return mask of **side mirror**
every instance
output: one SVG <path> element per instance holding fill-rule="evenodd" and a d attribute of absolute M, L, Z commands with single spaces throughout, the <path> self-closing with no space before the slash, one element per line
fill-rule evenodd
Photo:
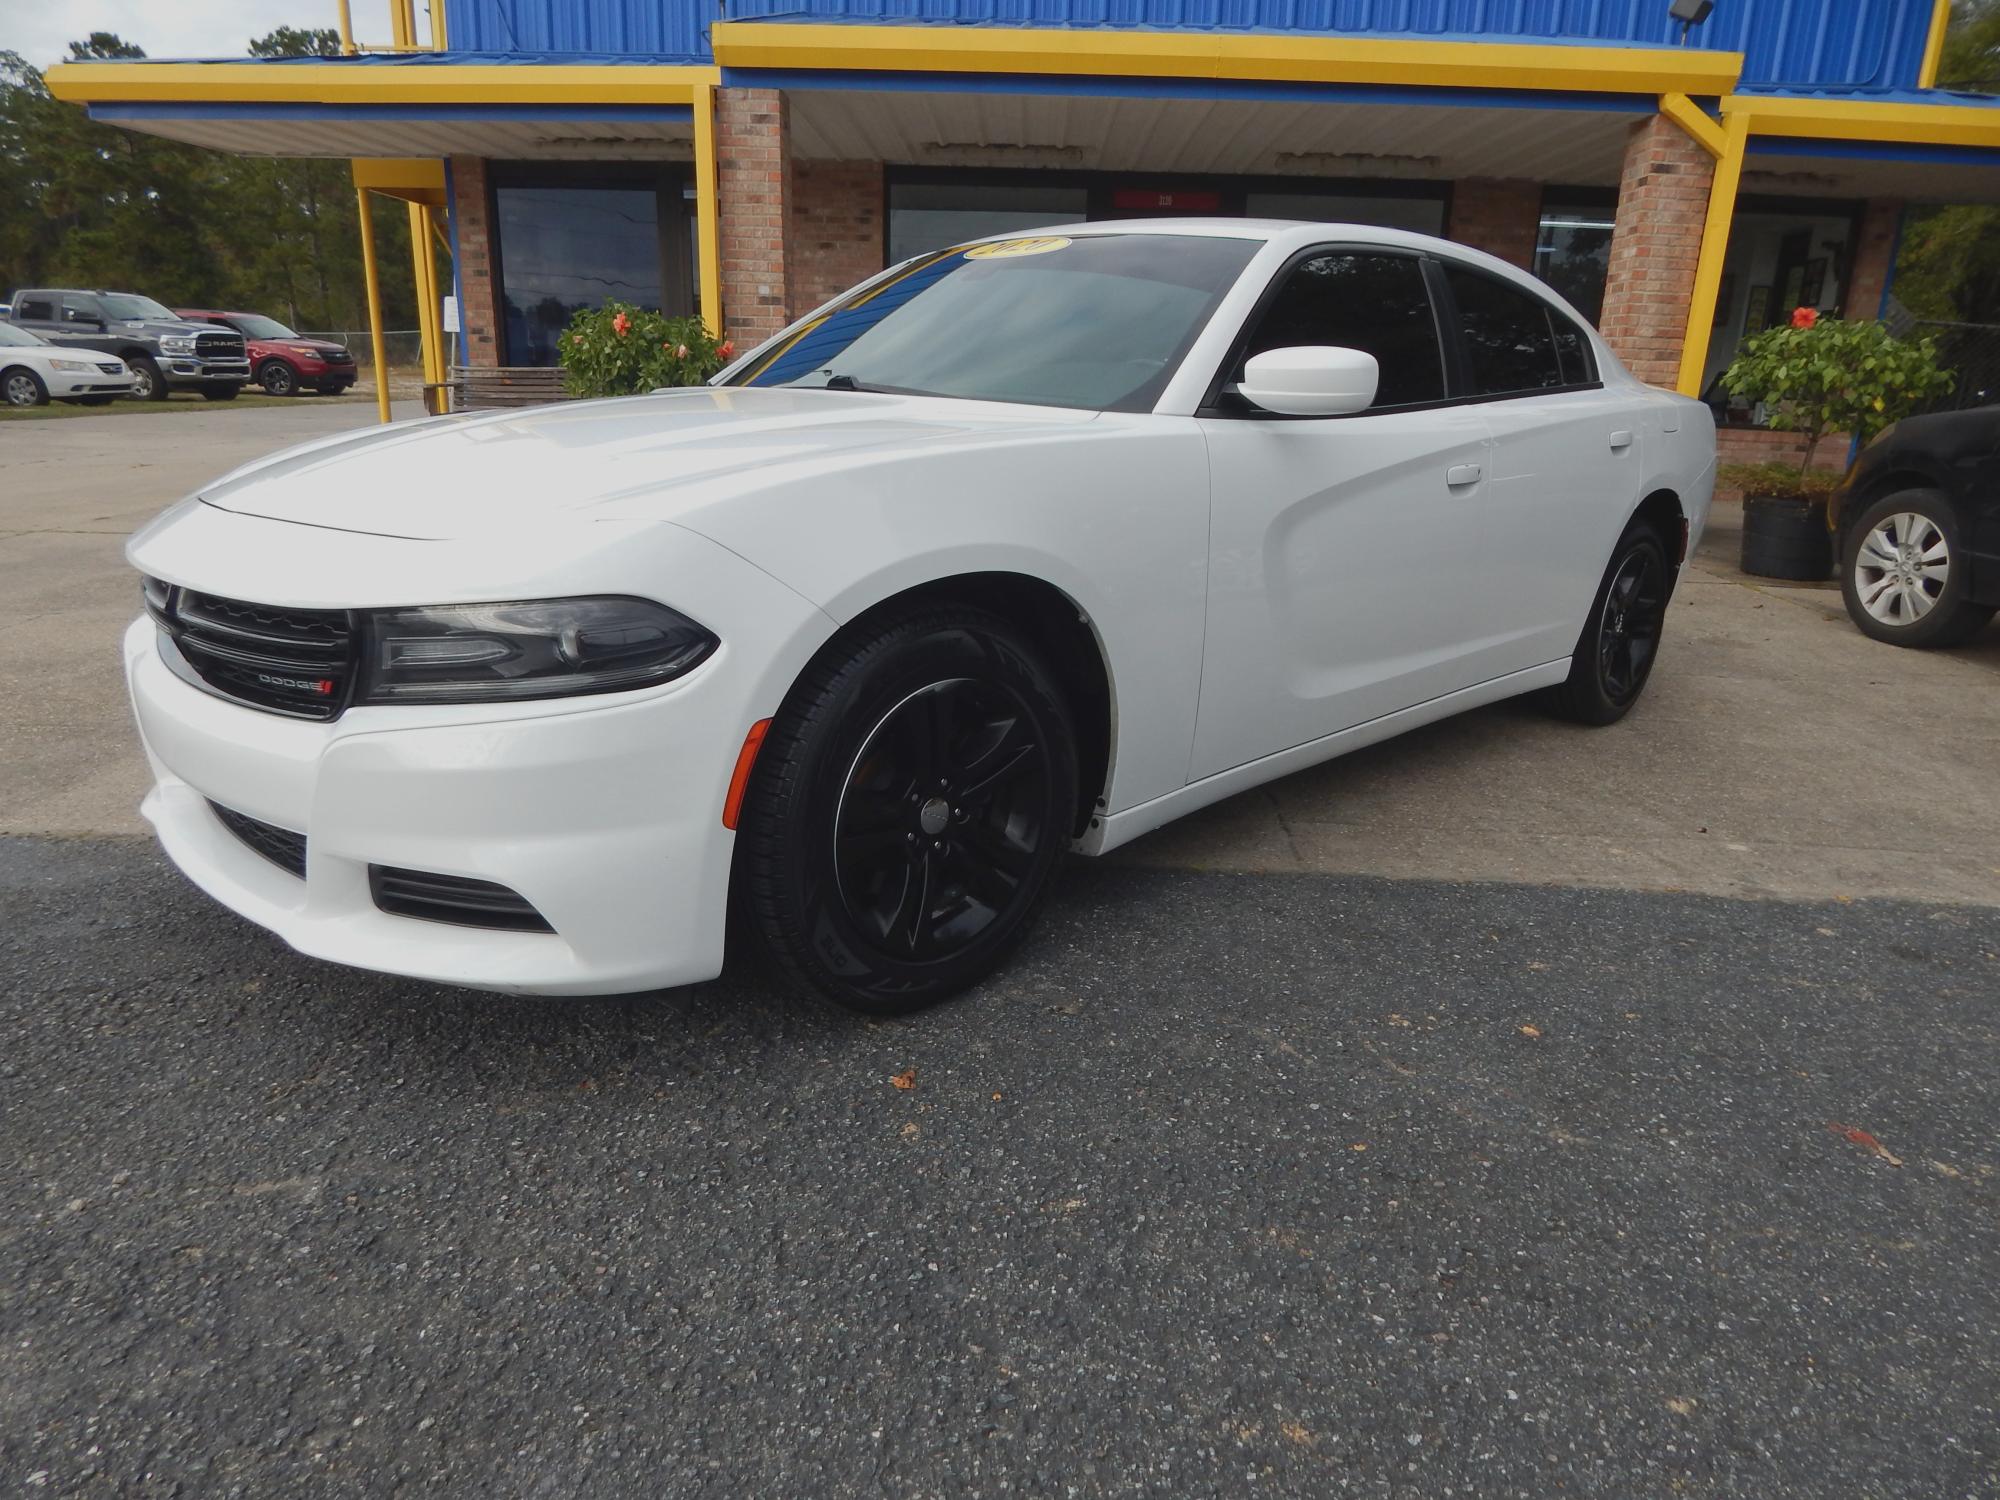
<path fill-rule="evenodd" d="M 1374 402 L 1379 384 L 1379 363 L 1373 354 L 1351 348 L 1328 346 L 1297 346 L 1266 351 L 1247 360 L 1238 392 L 1257 407 L 1286 416 L 1334 416 L 1364 411 Z"/>

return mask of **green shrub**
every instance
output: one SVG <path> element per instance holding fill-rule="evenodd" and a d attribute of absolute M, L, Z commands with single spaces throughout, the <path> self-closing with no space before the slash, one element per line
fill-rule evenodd
<path fill-rule="evenodd" d="M 698 386 L 726 365 L 735 353 L 732 341 L 715 339 L 696 317 L 671 317 L 612 300 L 601 307 L 577 312 L 563 333 L 560 346 L 566 389 L 578 397 L 601 397 L 639 394 L 662 387 Z"/>
<path fill-rule="evenodd" d="M 1789 325 L 1770 329 L 1745 341 L 1721 381 L 1734 396 L 1766 405 L 1765 425 L 1773 430 L 1802 432 L 1808 440 L 1794 486 L 1803 486 L 1819 439 L 1828 432 L 1847 431 L 1866 441 L 1926 399 L 1949 390 L 1955 377 L 1937 366 L 1935 346 L 1928 337 L 1915 342 L 1897 339 L 1879 322 L 1821 318 L 1813 309 L 1799 308 Z"/>
<path fill-rule="evenodd" d="M 1752 463 L 1732 463 L 1719 466 L 1718 479 L 1722 485 L 1742 491 L 1745 496 L 1788 497 L 1819 499 L 1831 493 L 1840 484 L 1842 476 L 1837 472 L 1819 469 L 1800 471 L 1788 462 L 1767 461 Z"/>

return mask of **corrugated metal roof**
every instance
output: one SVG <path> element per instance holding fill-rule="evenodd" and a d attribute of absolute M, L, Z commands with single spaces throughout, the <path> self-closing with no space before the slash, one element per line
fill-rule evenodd
<path fill-rule="evenodd" d="M 719 0 L 720 11 L 708 0 L 446 0 L 450 37 L 469 48 L 520 55 L 593 52 L 709 55 L 707 25 L 714 19 L 844 20 L 875 23 L 1278 32 L 1416 39 L 1673 45 L 1680 35 L 1665 0 Z M 1709 20 L 1689 35 L 1692 47 L 1744 53 L 1746 83 L 1915 87 L 1932 15 L 1932 0 L 1720 0 Z"/>

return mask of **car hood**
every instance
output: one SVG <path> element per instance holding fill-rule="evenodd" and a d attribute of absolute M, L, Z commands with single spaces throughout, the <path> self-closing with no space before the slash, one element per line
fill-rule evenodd
<path fill-rule="evenodd" d="M 42 354 L 73 358 L 87 359 L 97 363 L 123 363 L 115 356 L 86 346 L 61 344 L 51 342 L 38 351 Z"/>
<path fill-rule="evenodd" d="M 1089 424 L 1096 413 L 935 398 L 802 389 L 694 388 L 639 397 L 454 416 L 369 429 L 296 448 L 237 470 L 198 492 L 202 501 L 223 509 L 276 520 L 418 540 L 481 537 L 563 521 L 652 519 L 682 521 L 704 504 L 725 503 L 731 480 L 761 488 L 915 448 L 980 445 Z"/>
<path fill-rule="evenodd" d="M 151 338 L 172 335 L 200 334 L 206 332 L 230 332 L 225 329 L 218 329 L 209 324 L 178 320 L 147 319 L 135 320 L 113 319 L 108 325 L 107 334 L 130 335 Z"/>

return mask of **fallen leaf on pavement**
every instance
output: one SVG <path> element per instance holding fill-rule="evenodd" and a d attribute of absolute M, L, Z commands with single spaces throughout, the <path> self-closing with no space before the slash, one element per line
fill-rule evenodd
<path fill-rule="evenodd" d="M 1525 1024 L 1519 1027 L 1520 1033 L 1532 1039 L 1542 1037 L 1540 1029 L 1530 1024 Z"/>
<path fill-rule="evenodd" d="M 1902 1159 L 1894 1155 L 1870 1133 L 1857 1127 L 1846 1126 L 1838 1122 L 1828 1122 L 1828 1129 L 1841 1136 L 1850 1143 L 1862 1148 L 1891 1165 L 1899 1167 L 1903 1165 Z"/>
<path fill-rule="evenodd" d="M 889 1081 L 898 1090 L 910 1090 L 916 1087 L 916 1069 L 912 1067 L 905 1071 L 891 1076 Z"/>

